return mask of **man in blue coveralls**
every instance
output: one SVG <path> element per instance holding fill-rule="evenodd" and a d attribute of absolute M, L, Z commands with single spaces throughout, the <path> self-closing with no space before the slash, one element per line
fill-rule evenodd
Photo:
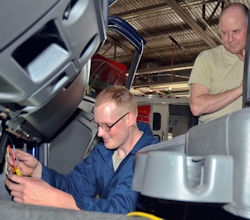
<path fill-rule="evenodd" d="M 103 141 L 97 145 L 89 156 L 67 175 L 63 175 L 42 165 L 38 160 L 22 150 L 16 150 L 16 155 L 19 159 L 21 166 L 20 172 L 24 176 L 19 176 L 10 174 L 5 182 L 10 191 L 14 201 L 21 203 L 67 208 L 81 210 L 96 211 L 114 213 L 121 213 L 125 214 L 135 210 L 139 194 L 131 189 L 132 181 L 134 170 L 134 157 L 137 151 L 146 146 L 157 143 L 148 124 L 140 123 L 136 124 L 137 112 L 137 105 L 134 97 L 124 86 L 112 86 L 102 91 L 97 97 L 94 109 L 95 122 L 98 128 L 98 136 L 102 137 Z"/>

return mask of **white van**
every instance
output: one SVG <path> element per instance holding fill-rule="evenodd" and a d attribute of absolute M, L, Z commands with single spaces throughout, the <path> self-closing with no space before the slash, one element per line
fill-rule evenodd
<path fill-rule="evenodd" d="M 180 98 L 174 97 L 170 97 L 155 95 L 135 95 L 138 106 L 138 115 L 137 122 L 144 122 L 150 124 L 154 135 L 159 141 L 169 140 L 176 136 L 186 133 L 189 128 L 195 124 L 196 124 L 196 120 L 192 114 L 189 107 L 189 99 L 186 97 Z"/>

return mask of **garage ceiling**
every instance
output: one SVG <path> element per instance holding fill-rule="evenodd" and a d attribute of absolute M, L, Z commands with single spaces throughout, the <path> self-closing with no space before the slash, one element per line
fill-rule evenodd
<path fill-rule="evenodd" d="M 109 14 L 119 16 L 125 20 L 136 29 L 146 42 L 143 53 L 133 84 L 133 90 L 135 93 L 152 94 L 158 94 L 176 96 L 188 95 L 188 88 L 187 83 L 195 59 L 201 51 L 214 47 L 221 44 L 218 22 L 218 18 L 223 8 L 229 3 L 238 2 L 243 3 L 250 8 L 250 0 L 244 0 L 235 1 L 231 0 L 218 1 L 194 0 L 181 0 L 177 1 L 173 0 L 117 0 L 110 8 Z M 108 38 L 104 46 L 99 53 L 104 56 L 117 62 L 130 66 L 133 55 L 133 49 L 126 40 L 114 33 L 108 33 Z"/>

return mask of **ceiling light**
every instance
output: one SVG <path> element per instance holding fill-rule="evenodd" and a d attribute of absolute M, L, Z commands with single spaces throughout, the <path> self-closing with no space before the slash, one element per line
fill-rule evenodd
<path fill-rule="evenodd" d="M 153 90 L 172 90 L 170 91 L 177 90 L 189 90 L 188 81 L 184 81 L 184 82 L 166 83 L 164 83 L 150 86 L 150 84 L 148 87 Z"/>

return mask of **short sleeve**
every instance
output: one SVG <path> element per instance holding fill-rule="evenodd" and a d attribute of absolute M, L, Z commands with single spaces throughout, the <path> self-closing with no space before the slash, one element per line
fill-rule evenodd
<path fill-rule="evenodd" d="M 190 76 L 188 85 L 189 84 L 190 85 L 193 83 L 197 83 L 202 85 L 208 88 L 209 89 L 211 88 L 212 74 L 211 60 L 206 52 L 207 51 L 200 53 L 196 59 Z"/>

